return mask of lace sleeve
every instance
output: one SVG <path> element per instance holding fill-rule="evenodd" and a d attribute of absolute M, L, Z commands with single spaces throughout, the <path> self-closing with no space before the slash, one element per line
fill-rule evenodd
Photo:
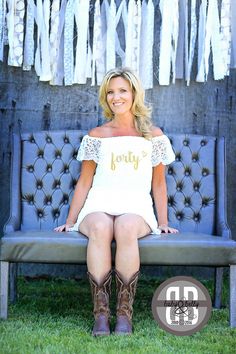
<path fill-rule="evenodd" d="M 90 135 L 85 135 L 82 140 L 77 156 L 77 160 L 81 161 L 84 160 L 92 160 L 96 162 L 97 164 L 99 161 L 100 152 L 101 140 L 98 138 L 88 136 Z"/>
<path fill-rule="evenodd" d="M 152 165 L 153 167 L 161 163 L 165 165 L 169 164 L 175 160 L 175 155 L 172 148 L 170 141 L 166 135 L 162 135 L 157 137 L 152 138 Z"/>

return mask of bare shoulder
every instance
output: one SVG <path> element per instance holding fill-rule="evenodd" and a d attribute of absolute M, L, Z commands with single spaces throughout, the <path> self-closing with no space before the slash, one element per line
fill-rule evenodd
<path fill-rule="evenodd" d="M 109 123 L 106 123 L 98 127 L 96 127 L 90 130 L 88 133 L 89 136 L 97 138 L 102 138 L 111 136 L 111 129 Z"/>
<path fill-rule="evenodd" d="M 92 129 L 88 132 L 88 135 L 91 137 L 99 138 L 104 136 L 104 130 L 103 126 L 98 126 L 100 127 L 96 127 Z"/>
<path fill-rule="evenodd" d="M 157 137 L 163 135 L 163 131 L 158 127 L 152 126 L 151 130 L 152 134 L 152 137 Z"/>

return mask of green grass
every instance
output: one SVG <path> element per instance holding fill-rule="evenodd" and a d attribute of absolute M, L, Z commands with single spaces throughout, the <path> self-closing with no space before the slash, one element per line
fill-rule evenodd
<path fill-rule="evenodd" d="M 161 282 L 151 277 L 141 276 L 138 287 L 134 308 L 134 332 L 133 336 L 125 337 L 112 335 L 108 337 L 96 338 L 91 337 L 91 330 L 93 323 L 90 289 L 87 279 L 75 280 L 61 279 L 39 280 L 27 280 L 21 277 L 18 282 L 18 291 L 19 297 L 16 305 L 10 305 L 8 321 L 0 321 L 0 352 L 5 354 L 12 353 L 26 354 L 41 353 L 49 354 L 88 353 L 130 353 L 134 354 L 145 353 L 179 353 L 183 354 L 198 353 L 236 353 L 236 329 L 230 329 L 229 324 L 228 297 L 228 280 L 225 279 L 223 302 L 226 307 L 220 310 L 213 310 L 211 318 L 207 325 L 200 331 L 190 336 L 181 337 L 170 334 L 160 328 L 153 318 L 151 310 L 151 303 L 154 292 Z M 209 281 L 202 281 L 212 295 L 213 289 L 213 283 Z M 113 295 L 111 307 L 114 314 L 115 303 Z M 116 317 L 112 316 L 112 328 Z"/>

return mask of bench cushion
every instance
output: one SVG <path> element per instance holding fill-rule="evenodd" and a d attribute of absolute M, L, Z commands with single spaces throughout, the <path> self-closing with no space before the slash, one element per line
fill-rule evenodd
<path fill-rule="evenodd" d="M 236 264 L 236 242 L 231 239 L 200 233 L 186 232 L 177 234 L 162 234 L 160 238 L 156 235 L 149 235 L 139 240 L 140 249 L 141 263 L 145 265 L 189 265 L 212 266 L 227 266 L 231 264 Z M 1 238 L 0 246 L 0 259 L 4 261 L 16 262 L 61 263 L 86 264 L 86 252 L 88 240 L 85 236 L 77 232 L 67 232 L 59 233 L 52 231 L 37 231 L 18 231 L 10 233 Z M 115 249 L 115 241 L 112 248 Z"/>

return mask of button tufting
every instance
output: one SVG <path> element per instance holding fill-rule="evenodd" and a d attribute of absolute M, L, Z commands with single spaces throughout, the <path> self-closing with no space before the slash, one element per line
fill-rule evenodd
<path fill-rule="evenodd" d="M 193 183 L 193 188 L 195 191 L 199 191 L 200 187 L 200 182 L 196 181 Z"/>
<path fill-rule="evenodd" d="M 60 159 L 62 155 L 61 151 L 60 150 L 56 150 L 55 153 L 55 155 L 54 155 L 56 159 Z"/>
<path fill-rule="evenodd" d="M 38 188 L 39 190 L 43 188 L 43 182 L 41 180 L 37 180 L 36 183 L 37 190 Z"/>
<path fill-rule="evenodd" d="M 64 173 L 67 174 L 69 173 L 69 166 L 66 164 L 65 163 L 63 170 Z"/>
<path fill-rule="evenodd" d="M 48 172 L 52 172 L 52 165 L 50 164 L 48 164 L 46 168 L 47 173 Z"/>
<path fill-rule="evenodd" d="M 172 207 L 171 206 L 173 207 L 175 205 L 174 196 L 168 196 L 168 206 Z"/>
<path fill-rule="evenodd" d="M 44 151 L 41 149 L 39 149 L 37 153 L 37 155 L 39 158 L 43 158 L 44 154 Z"/>
<path fill-rule="evenodd" d="M 203 139 L 204 140 L 201 140 L 200 144 L 201 146 L 205 146 L 207 143 L 207 141 Z"/>
<path fill-rule="evenodd" d="M 182 191 L 183 187 L 183 183 L 184 182 L 180 181 L 176 183 L 176 190 L 178 191 Z"/>
<path fill-rule="evenodd" d="M 60 211 L 57 207 L 57 209 L 53 209 L 52 212 L 54 218 L 58 218 L 60 215 Z"/>
<path fill-rule="evenodd" d="M 201 217 L 200 214 L 201 213 L 196 213 L 196 211 L 193 215 L 193 219 L 195 222 L 199 222 Z"/>
<path fill-rule="evenodd" d="M 55 189 L 59 189 L 61 185 L 61 181 L 56 179 L 55 179 L 53 183 L 53 188 Z"/>
<path fill-rule="evenodd" d="M 44 210 L 42 209 L 37 209 L 37 214 L 39 218 L 43 218 L 45 214 L 44 215 Z"/>
<path fill-rule="evenodd" d="M 27 171 L 31 173 L 34 172 L 34 166 L 33 165 L 29 165 L 28 167 L 27 165 Z"/>
<path fill-rule="evenodd" d="M 48 143 L 52 143 L 52 140 L 50 136 L 47 136 L 46 139 L 47 144 Z"/>
<path fill-rule="evenodd" d="M 192 160 L 193 162 L 197 162 L 199 160 L 199 156 L 198 153 L 193 153 L 192 156 Z"/>
<path fill-rule="evenodd" d="M 186 207 L 190 207 L 191 205 L 191 198 L 189 197 L 185 197 L 184 204 Z"/>
<path fill-rule="evenodd" d="M 180 160 L 181 162 L 181 154 L 182 153 L 178 152 L 175 154 L 176 158 L 175 160 L 179 162 Z"/>
<path fill-rule="evenodd" d="M 185 166 L 185 171 L 184 172 L 185 176 L 190 176 L 191 174 L 191 168 L 187 166 L 186 168 Z"/>
<path fill-rule="evenodd" d="M 169 167 L 168 169 L 168 173 L 169 175 L 173 175 L 174 173 L 173 167 Z"/>
<path fill-rule="evenodd" d="M 35 140 L 33 135 L 32 134 L 29 138 L 29 142 L 31 143 L 35 143 Z"/>
<path fill-rule="evenodd" d="M 205 178 L 205 176 L 209 175 L 209 170 L 207 168 L 203 168 L 202 171 L 202 176 L 204 176 Z"/>
<path fill-rule="evenodd" d="M 48 195 L 46 197 L 45 195 L 44 204 L 47 205 L 51 205 L 52 203 L 52 196 Z"/>
<path fill-rule="evenodd" d="M 179 220 L 183 220 L 184 216 L 183 212 L 181 211 L 177 211 L 176 214 L 176 218 Z"/>
<path fill-rule="evenodd" d="M 185 146 L 189 146 L 189 141 L 190 140 L 186 139 L 183 141 L 183 145 Z"/>
<path fill-rule="evenodd" d="M 69 143 L 69 138 L 65 136 L 64 139 L 64 143 L 67 143 L 65 144 Z"/>

